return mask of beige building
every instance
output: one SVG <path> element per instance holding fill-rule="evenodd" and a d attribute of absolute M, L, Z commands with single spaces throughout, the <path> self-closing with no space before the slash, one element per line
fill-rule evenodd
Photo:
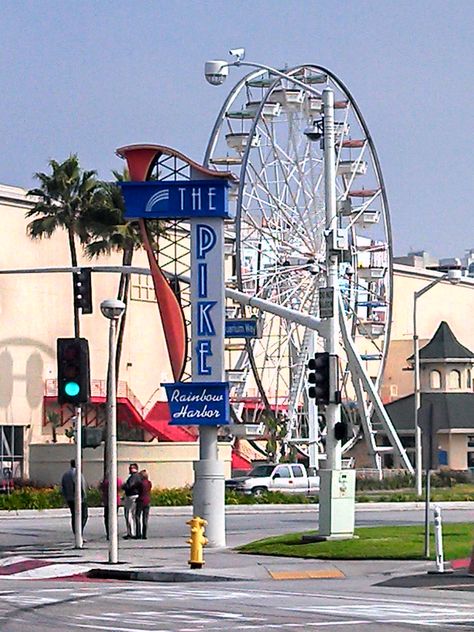
<path fill-rule="evenodd" d="M 413 354 L 413 323 L 414 293 L 420 290 L 444 275 L 441 273 L 410 266 L 394 264 L 394 296 L 391 341 L 382 386 L 381 394 L 384 402 L 390 402 L 413 392 L 413 372 L 405 370 L 408 368 L 407 358 Z M 441 281 L 417 300 L 417 326 L 420 348 L 427 344 L 433 336 L 441 321 L 446 321 L 461 344 L 474 349 L 474 328 L 472 324 L 471 316 L 474 312 L 474 278 L 463 277 L 462 281 L 455 285 L 446 280 Z"/>
<path fill-rule="evenodd" d="M 70 273 L 31 273 L 25 274 L 0 274 L 0 456 L 2 461 L 10 466 L 13 460 L 16 475 L 33 475 L 29 468 L 29 447 L 36 444 L 70 443 L 72 410 L 62 410 L 56 428 L 51 422 L 51 414 L 58 411 L 56 400 L 56 337 L 73 337 L 72 283 Z M 173 381 L 150 276 L 132 275 L 131 287 L 118 390 L 119 438 L 149 441 L 156 434 L 160 418 L 159 401 L 164 399 L 161 383 Z M 23 189 L 0 185 L 0 208 L 3 226 L 2 260 L 1 271 L 68 266 L 70 259 L 66 234 L 60 230 L 50 239 L 32 242 L 26 233 L 25 212 L 32 206 Z M 89 340 L 92 387 L 92 402 L 86 412 L 86 423 L 94 425 L 104 413 L 106 367 L 108 355 L 108 321 L 100 314 L 100 301 L 117 296 L 119 274 L 94 273 L 92 277 L 94 314 L 81 317 L 81 335 Z M 120 254 L 95 262 L 81 258 L 81 265 L 121 265 Z M 137 252 L 133 263 L 139 266 L 148 266 L 144 254 Z M 183 429 L 177 429 L 177 438 L 192 439 Z M 138 426 L 136 422 L 144 419 L 149 421 Z"/>
<path fill-rule="evenodd" d="M 71 432 L 72 411 L 58 409 L 56 401 L 56 338 L 73 336 L 72 283 L 70 273 L 54 273 L 2 274 L 11 270 L 49 268 L 69 265 L 69 251 L 65 233 L 59 232 L 50 239 L 32 242 L 27 235 L 25 213 L 33 205 L 22 188 L 0 185 L 0 203 L 4 229 L 0 286 L 0 461 L 14 465 L 16 475 L 45 477 L 45 464 L 52 453 L 48 446 L 41 457 L 41 447 L 57 443 L 72 447 Z M 187 445 L 194 441 L 196 434 L 183 428 L 170 429 L 166 422 L 162 403 L 165 398 L 161 383 L 173 380 L 150 276 L 133 274 L 132 279 L 118 390 L 119 440 L 129 441 L 154 442 L 150 447 L 157 460 L 157 476 L 161 462 L 187 463 L 174 468 L 176 484 L 190 483 L 190 462 L 197 457 L 197 444 Z M 412 351 L 412 327 L 413 293 L 439 277 L 439 273 L 396 264 L 394 282 L 395 297 L 391 343 L 382 390 L 383 398 L 387 403 L 412 392 L 412 373 L 403 370 Z M 442 319 L 447 321 L 460 342 L 474 349 L 474 332 L 468 316 L 474 312 L 474 281 L 466 278 L 457 287 L 442 281 L 419 301 L 418 319 L 421 345 L 430 339 Z M 102 300 L 116 296 L 119 279 L 118 273 L 93 273 L 94 314 L 81 316 L 81 335 L 89 339 L 91 356 L 92 398 L 86 414 L 86 423 L 92 425 L 102 421 L 104 413 L 108 323 L 100 313 L 99 305 Z M 81 265 L 120 265 L 120 254 L 95 262 L 81 258 Z M 144 253 L 137 251 L 133 265 L 148 267 Z M 221 445 L 223 451 L 230 472 L 230 447 Z M 87 451 L 86 460 L 96 461 L 97 452 Z M 167 446 L 155 450 L 156 439 Z M 91 476 L 97 477 L 96 466 L 91 466 Z M 160 472 L 161 481 L 169 480 Z"/>

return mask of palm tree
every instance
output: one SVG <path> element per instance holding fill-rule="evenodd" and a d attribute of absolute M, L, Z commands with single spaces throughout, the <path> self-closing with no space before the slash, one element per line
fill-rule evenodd
<path fill-rule="evenodd" d="M 95 201 L 87 215 L 86 222 L 88 233 L 87 242 L 84 248 L 85 254 L 90 258 L 108 255 L 113 251 L 122 251 L 122 266 L 131 266 L 134 252 L 143 245 L 138 221 L 124 219 L 125 207 L 120 187 L 114 182 L 102 182 L 100 188 L 95 195 Z M 127 310 L 126 309 L 120 321 L 117 339 L 116 364 L 116 377 L 118 381 Z M 127 305 L 128 301 L 130 280 L 130 275 L 122 272 L 116 297 Z M 155 242 L 161 229 L 160 223 L 156 220 L 149 220 L 147 228 Z M 114 171 L 113 173 L 117 181 L 129 180 L 127 171 L 121 174 Z"/>
<path fill-rule="evenodd" d="M 35 178 L 40 181 L 40 186 L 29 191 L 29 195 L 34 195 L 38 199 L 33 208 L 26 213 L 26 218 L 36 218 L 27 225 L 27 233 L 33 239 L 49 238 L 60 228 L 67 232 L 72 267 L 77 267 L 76 236 L 84 244 L 88 238 L 87 218 L 90 211 L 100 184 L 96 177 L 96 171 L 82 171 L 76 154 L 72 154 L 61 164 L 54 160 L 49 161 L 51 174 L 39 172 L 35 174 Z M 79 308 L 74 306 L 74 333 L 77 338 L 80 334 Z"/>
<path fill-rule="evenodd" d="M 89 234 L 84 250 L 87 257 L 92 258 L 108 255 L 113 251 L 122 251 L 122 266 L 128 266 L 132 264 L 134 250 L 141 246 L 138 222 L 124 219 L 124 204 L 119 186 L 114 183 L 101 182 L 101 187 L 96 196 L 96 204 L 87 216 L 87 226 Z M 118 378 L 127 310 L 126 309 L 120 321 L 117 339 L 116 366 L 116 374 Z M 127 305 L 128 301 L 130 274 L 121 273 L 116 297 Z M 115 174 L 118 179 L 120 174 Z"/>

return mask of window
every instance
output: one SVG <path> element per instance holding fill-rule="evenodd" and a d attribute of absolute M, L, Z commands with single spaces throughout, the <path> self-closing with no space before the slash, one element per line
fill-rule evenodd
<path fill-rule="evenodd" d="M 436 370 L 432 370 L 430 374 L 430 388 L 433 389 L 440 389 L 441 387 L 441 376 L 440 372 Z"/>
<path fill-rule="evenodd" d="M 468 448 L 474 448 L 474 436 L 471 435 L 467 437 L 467 442 Z"/>
<path fill-rule="evenodd" d="M 452 389 L 457 389 L 461 388 L 461 376 L 460 371 L 456 370 L 452 370 L 449 375 L 449 388 Z"/>
<path fill-rule="evenodd" d="M 0 426 L 0 475 L 5 476 L 7 469 L 13 478 L 20 478 L 23 474 L 24 448 L 24 426 Z"/>
<path fill-rule="evenodd" d="M 146 275 L 138 274 L 133 276 L 132 274 L 130 296 L 131 300 L 151 302 L 155 302 L 156 300 L 153 283 L 151 275 Z"/>
<path fill-rule="evenodd" d="M 304 475 L 301 466 L 296 465 L 291 467 L 293 475 L 296 478 L 305 476 Z"/>
<path fill-rule="evenodd" d="M 277 472 L 281 478 L 290 478 L 290 471 L 288 466 L 282 466 L 278 468 Z"/>
<path fill-rule="evenodd" d="M 469 368 L 467 371 L 467 388 L 470 389 L 472 388 L 472 382 L 471 371 Z"/>

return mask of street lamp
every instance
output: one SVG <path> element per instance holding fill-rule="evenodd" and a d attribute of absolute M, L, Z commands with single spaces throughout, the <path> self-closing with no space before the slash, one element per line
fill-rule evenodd
<path fill-rule="evenodd" d="M 117 438 L 116 403 L 116 381 L 115 368 L 116 346 L 116 332 L 117 324 L 126 307 L 122 301 L 115 299 L 104 300 L 100 305 L 103 316 L 110 320 L 109 335 L 109 351 L 107 381 L 107 405 L 106 448 L 107 459 L 108 503 L 109 563 L 118 564 L 118 534 L 117 511 Z"/>
<path fill-rule="evenodd" d="M 421 429 L 419 423 L 419 412 L 421 401 L 420 387 L 419 350 L 419 338 L 417 332 L 417 300 L 440 282 L 447 280 L 452 284 L 456 284 L 460 282 L 462 275 L 460 269 L 450 269 L 446 274 L 436 279 L 420 290 L 414 292 L 413 315 L 413 322 L 414 376 L 414 417 L 415 439 L 415 461 L 416 483 L 416 492 L 418 496 L 422 496 L 422 444 Z"/>

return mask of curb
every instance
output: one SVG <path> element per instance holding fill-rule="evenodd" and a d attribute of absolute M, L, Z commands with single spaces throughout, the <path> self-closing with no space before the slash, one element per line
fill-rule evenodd
<path fill-rule="evenodd" d="M 226 505 L 225 512 L 229 515 L 244 515 L 248 513 L 258 514 L 271 513 L 297 513 L 318 511 L 319 507 L 315 502 L 311 504 L 266 504 L 244 505 Z M 0 519 L 26 519 L 44 516 L 51 518 L 61 518 L 70 516 L 69 509 L 65 508 L 36 510 L 31 509 L 17 510 L 0 510 Z M 425 502 L 384 502 L 372 503 L 356 503 L 356 512 L 379 511 L 405 511 L 420 510 L 425 507 Z M 151 511 L 151 516 L 192 516 L 192 506 L 152 506 Z M 446 509 L 474 510 L 474 501 L 443 501 L 435 503 L 440 507 Z M 90 507 L 89 516 L 102 516 L 103 507 Z"/>
<path fill-rule="evenodd" d="M 141 581 L 171 583 L 184 582 L 205 582 L 228 581 L 252 581 L 247 577 L 234 577 L 219 575 L 200 574 L 192 571 L 142 571 L 105 569 L 98 568 L 89 570 L 86 574 L 89 579 L 107 579 L 127 581 Z"/>

